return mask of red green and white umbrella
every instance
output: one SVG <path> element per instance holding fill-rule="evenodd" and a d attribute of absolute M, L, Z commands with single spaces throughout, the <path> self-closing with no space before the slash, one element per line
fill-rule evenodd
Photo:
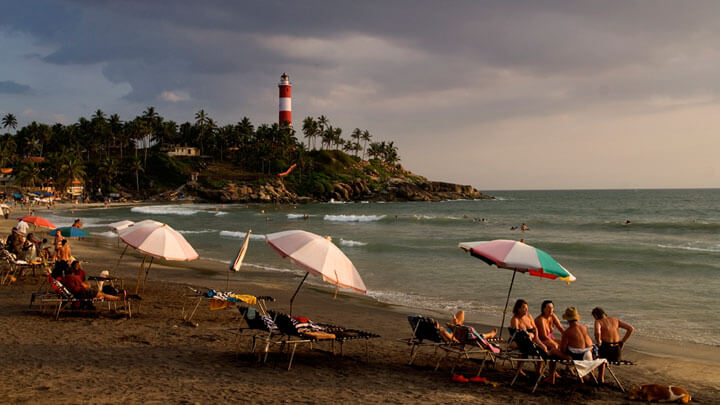
<path fill-rule="evenodd" d="M 499 268 L 513 270 L 513 275 L 506 302 L 500 332 L 502 334 L 506 312 L 516 272 L 527 273 L 534 276 L 551 279 L 559 279 L 568 283 L 577 280 L 574 276 L 547 253 L 523 242 L 508 240 L 494 240 L 492 241 L 466 242 L 458 244 L 460 248 L 490 265 L 495 265 Z"/>

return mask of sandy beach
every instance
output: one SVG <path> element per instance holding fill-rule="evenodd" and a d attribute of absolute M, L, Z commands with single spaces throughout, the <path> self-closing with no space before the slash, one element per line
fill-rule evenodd
<path fill-rule="evenodd" d="M 237 309 L 210 311 L 203 302 L 190 326 L 181 317 L 189 286 L 225 290 L 225 264 L 201 259 L 187 264 L 155 262 L 143 296 L 141 312 L 130 319 L 112 314 L 100 303 L 94 313 L 65 311 L 59 321 L 28 306 L 31 293 L 41 288 L 42 277 L 27 277 L 0 289 L 0 361 L 5 378 L 0 387 L 0 403 L 209 403 L 243 401 L 254 403 L 309 403 L 332 402 L 372 403 L 440 403 L 533 404 L 572 403 L 605 404 L 630 403 L 615 385 L 582 384 L 565 378 L 553 386 L 543 385 L 532 395 L 532 384 L 527 377 L 510 387 L 513 372 L 501 364 L 482 373 L 493 384 L 453 383 L 447 365 L 433 372 L 435 358 L 430 350 L 421 351 L 414 366 L 407 366 L 409 347 L 397 340 L 411 335 L 406 314 L 423 313 L 446 321 L 447 315 L 381 304 L 356 294 L 342 293 L 334 300 L 332 289 L 306 285 L 294 303 L 294 312 L 317 321 L 377 332 L 382 338 L 370 340 L 369 361 L 365 363 L 363 342 L 347 342 L 343 357 L 301 346 L 296 354 L 292 370 L 287 371 L 288 356 L 272 353 L 267 364 L 256 363 L 250 354 L 250 340 L 227 332 L 240 324 Z M 720 350 L 715 347 L 631 338 L 623 355 L 637 364 L 613 369 L 626 387 L 649 382 L 686 387 L 697 403 L 720 403 Z M 124 278 L 126 288 L 133 289 L 141 256 L 132 252 L 115 268 L 121 250 L 109 240 L 71 240 L 73 255 L 84 261 L 83 266 L 89 275 L 97 275 L 104 269 Z M 289 299 L 299 278 L 291 273 L 276 274 L 250 269 L 231 275 L 230 291 L 276 297 L 270 308 L 287 312 Z M 5 237 L 16 220 L 1 221 L 0 232 Z M 468 362 L 460 370 L 467 375 L 474 374 L 478 365 Z M 490 330 L 488 325 L 473 325 L 479 330 Z"/>

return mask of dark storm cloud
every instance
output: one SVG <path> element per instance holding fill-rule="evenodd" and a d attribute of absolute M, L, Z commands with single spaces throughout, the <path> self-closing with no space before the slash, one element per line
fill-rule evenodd
<path fill-rule="evenodd" d="M 379 91 L 372 96 L 381 99 L 418 95 L 418 103 L 427 92 L 469 88 L 480 91 L 502 81 L 508 72 L 542 81 L 556 81 L 567 88 L 563 96 L 545 100 L 541 88 L 539 94 L 500 96 L 497 105 L 490 100 L 478 101 L 487 115 L 503 112 L 532 110 L 541 113 L 584 103 L 597 103 L 655 96 L 688 97 L 700 92 L 720 92 L 712 65 L 716 57 L 711 54 L 718 32 L 713 21 L 720 5 L 712 2 L 694 2 L 692 9 L 676 2 L 655 1 L 606 4 L 599 2 L 567 1 L 407 1 L 275 1 L 253 2 L 212 1 L 206 2 L 89 1 L 12 3 L 0 24 L 14 30 L 28 33 L 56 50 L 44 57 L 45 62 L 64 65 L 104 63 L 103 73 L 114 83 L 128 82 L 133 90 L 125 98 L 138 103 L 153 103 L 164 90 L 185 89 L 193 98 L 217 103 L 220 109 L 222 97 L 215 90 L 244 84 L 248 95 L 275 81 L 282 70 L 306 72 L 304 85 L 319 97 L 328 96 L 331 90 L 323 80 L 334 74 L 351 82 L 359 76 Z M 288 37 L 287 47 L 294 46 L 292 40 L 318 40 L 347 46 L 334 52 L 294 52 L 282 45 L 268 46 L 269 39 Z M 376 38 L 389 47 L 369 62 L 352 58 L 364 49 L 352 49 L 353 37 Z M 673 59 L 700 65 L 692 78 L 681 75 L 688 66 L 675 66 Z M 523 106 L 540 101 L 541 108 Z"/>
<path fill-rule="evenodd" d="M 0 94 L 31 94 L 31 87 L 27 85 L 20 84 L 13 81 L 0 81 Z"/>

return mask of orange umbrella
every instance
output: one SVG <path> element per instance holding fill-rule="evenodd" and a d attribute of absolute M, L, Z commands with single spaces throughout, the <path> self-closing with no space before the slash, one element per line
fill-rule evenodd
<path fill-rule="evenodd" d="M 24 222 L 31 223 L 37 226 L 44 227 L 49 229 L 53 229 L 57 228 L 56 226 L 46 219 L 40 217 L 32 216 L 26 216 L 21 218 Z"/>

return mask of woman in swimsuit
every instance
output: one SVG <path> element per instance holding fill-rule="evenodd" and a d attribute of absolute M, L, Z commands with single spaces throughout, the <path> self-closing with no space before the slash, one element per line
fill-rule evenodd
<path fill-rule="evenodd" d="M 559 330 L 561 334 L 564 330 L 558 318 L 554 313 L 554 303 L 550 300 L 544 300 L 541 306 L 541 314 L 535 318 L 534 323 L 537 328 L 537 333 L 539 340 L 551 350 L 559 348 L 560 339 L 555 338 L 553 335 L 555 329 Z"/>
<path fill-rule="evenodd" d="M 510 327 L 509 327 L 511 335 L 520 330 L 526 331 L 533 343 L 534 343 L 546 352 L 549 350 L 544 343 L 540 341 L 536 332 L 534 318 L 528 313 L 528 302 L 522 299 L 518 299 L 513 308 L 513 316 L 510 321 Z"/>

